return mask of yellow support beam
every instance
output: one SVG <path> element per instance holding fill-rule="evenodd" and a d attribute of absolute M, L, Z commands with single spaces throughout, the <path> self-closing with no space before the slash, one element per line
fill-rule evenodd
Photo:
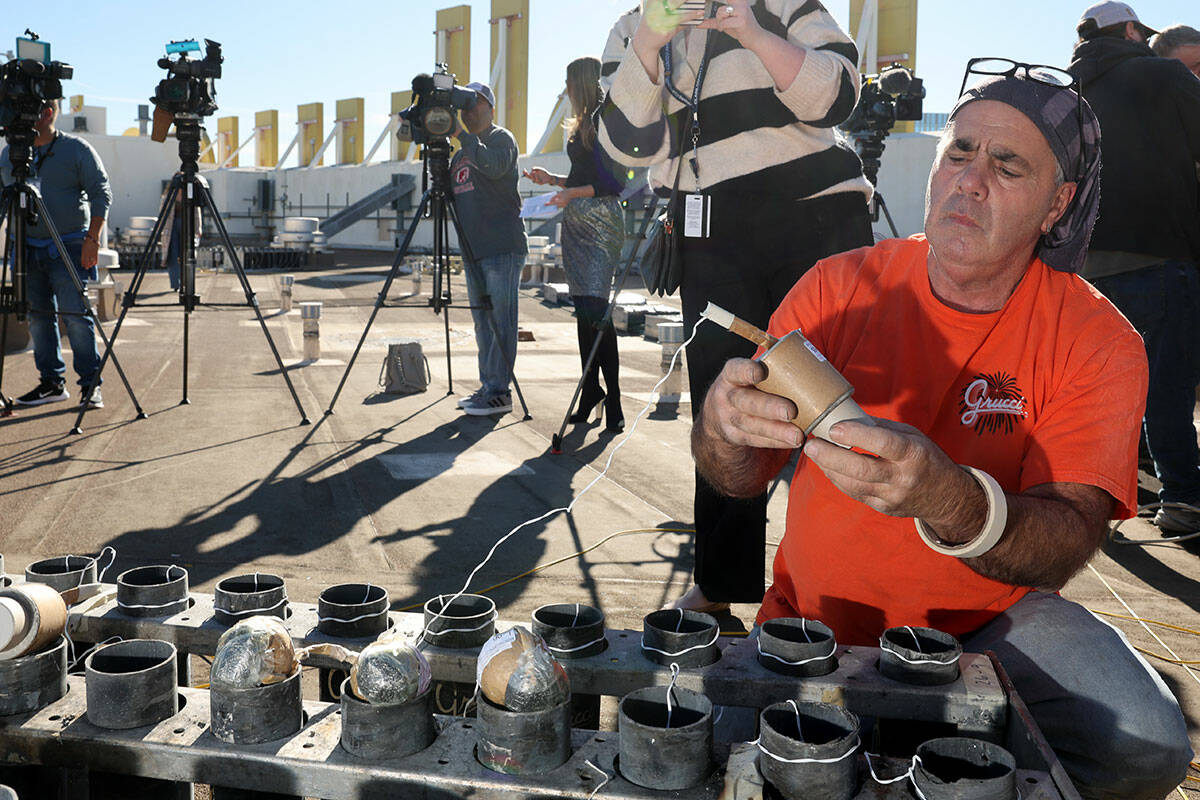
<path fill-rule="evenodd" d="M 218 118 L 218 132 L 216 161 L 217 165 L 224 165 L 228 167 L 239 167 L 239 157 L 235 155 L 229 163 L 225 164 L 226 159 L 236 150 L 239 144 L 239 132 L 238 117 L 234 116 Z"/>
<path fill-rule="evenodd" d="M 412 146 L 411 142 L 401 141 L 393 132 L 390 136 L 389 149 L 390 159 L 394 161 L 402 161 L 407 159 Z M 411 90 L 392 92 L 391 97 L 391 111 L 393 115 L 408 108 L 412 102 L 412 94 Z"/>
<path fill-rule="evenodd" d="M 202 155 L 198 158 L 198 163 L 209 165 L 216 166 L 216 147 L 209 147 L 212 143 L 210 138 L 203 127 L 201 130 L 201 138 L 200 147 Z"/>
<path fill-rule="evenodd" d="M 255 132 L 256 166 L 274 168 L 278 160 L 279 114 L 277 109 L 255 112 Z"/>
<path fill-rule="evenodd" d="M 878 4 L 877 31 L 877 64 L 863 64 L 864 74 L 873 74 L 895 62 L 907 67 L 920 77 L 916 70 L 916 55 L 918 0 L 875 0 Z M 866 0 L 850 0 L 851 35 L 858 41 L 858 29 Z M 894 132 L 911 132 L 914 128 L 912 122 L 900 122 L 894 128 Z"/>
<path fill-rule="evenodd" d="M 492 86 L 498 101 L 505 107 L 497 110 L 497 122 L 512 132 L 517 142 L 519 153 L 527 152 L 527 119 L 529 63 L 529 0 L 491 0 L 491 59 L 494 71 L 498 57 L 503 59 L 502 86 Z"/>
<path fill-rule="evenodd" d="M 336 117 L 339 128 L 337 140 L 337 165 L 361 164 L 364 157 L 364 146 L 363 142 L 365 123 L 364 125 L 365 102 L 363 98 L 340 99 L 336 103 Z"/>
<path fill-rule="evenodd" d="M 435 47 L 435 62 L 447 64 L 451 73 L 455 75 L 459 84 L 470 83 L 471 6 L 467 5 L 461 5 L 436 11 Z"/>
<path fill-rule="evenodd" d="M 297 117 L 300 135 L 298 165 L 303 168 L 310 164 L 324 142 L 323 109 L 323 103 L 317 102 L 297 106 Z M 318 165 L 324 165 L 322 158 Z"/>

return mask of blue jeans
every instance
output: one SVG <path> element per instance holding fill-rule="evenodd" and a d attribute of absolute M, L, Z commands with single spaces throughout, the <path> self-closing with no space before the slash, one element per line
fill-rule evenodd
<path fill-rule="evenodd" d="M 63 312 L 79 385 L 86 387 L 96 378 L 101 360 L 92 319 L 86 315 L 81 297 L 56 249 L 51 248 L 27 247 L 27 297 L 31 308 L 30 329 L 36 367 L 43 381 L 64 382 L 66 369 L 62 356 L 56 312 Z M 77 267 L 81 263 L 82 239 L 64 244 L 82 282 L 98 279 L 97 268 L 82 270 Z"/>
<path fill-rule="evenodd" d="M 1161 800 L 1182 781 L 1192 754 L 1185 722 L 1177 702 L 1159 675 L 1131 648 L 1123 635 L 1082 607 L 1055 594 L 1033 591 L 990 623 L 963 639 L 964 650 L 972 652 L 994 651 L 1054 751 L 1083 797 L 1128 800 Z"/>
<path fill-rule="evenodd" d="M 1149 386 L 1144 423 L 1147 444 L 1161 485 L 1160 500 L 1165 502 L 1200 503 L 1200 451 L 1193 422 L 1196 386 L 1200 381 L 1200 274 L 1196 264 L 1188 262 L 1166 262 L 1127 273 L 1096 279 L 1093 283 L 1126 317 L 1144 338 L 1149 365 Z"/>
<path fill-rule="evenodd" d="M 525 253 L 508 253 L 483 258 L 466 267 L 467 285 L 478 351 L 478 372 L 483 391 L 486 396 L 508 393 L 511 379 L 510 365 L 515 362 L 517 347 L 517 304 L 520 275 L 525 263 Z M 494 332 L 484 306 L 486 297 L 490 297 L 492 312 L 499 337 Z"/>

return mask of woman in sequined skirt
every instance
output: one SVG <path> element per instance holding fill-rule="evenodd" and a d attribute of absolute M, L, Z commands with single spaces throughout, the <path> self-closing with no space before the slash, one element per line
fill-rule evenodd
<path fill-rule="evenodd" d="M 623 431 L 624 419 L 620 400 L 617 338 L 610 319 L 603 322 L 625 235 L 624 220 L 619 197 L 622 186 L 613 173 L 613 165 L 597 144 L 593 116 L 601 101 L 599 59 L 585 56 L 570 63 L 567 68 L 566 89 L 574 114 L 567 124 L 567 151 L 571 166 L 569 175 L 555 175 L 537 166 L 524 174 L 536 184 L 563 187 L 550 202 L 564 209 L 562 228 L 563 262 L 575 310 L 581 362 L 584 366 L 598 336 L 601 340 L 597 354 L 584 378 L 577 412 L 568 419 L 573 423 L 588 422 L 594 409 L 602 406 L 608 432 Z M 598 378 L 603 373 L 604 389 Z"/>

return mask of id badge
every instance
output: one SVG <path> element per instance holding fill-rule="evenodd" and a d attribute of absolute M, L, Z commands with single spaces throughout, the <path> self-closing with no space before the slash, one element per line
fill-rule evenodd
<path fill-rule="evenodd" d="M 688 194 L 685 199 L 684 218 L 684 236 L 690 238 L 708 238 L 710 234 L 711 210 L 711 197 L 699 194 Z"/>

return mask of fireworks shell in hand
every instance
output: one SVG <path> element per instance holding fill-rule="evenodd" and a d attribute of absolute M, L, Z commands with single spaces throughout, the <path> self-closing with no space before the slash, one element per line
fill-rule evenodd
<path fill-rule="evenodd" d="M 275 617 L 255 616 L 237 623 L 220 637 L 210 673 L 211 684 L 229 688 L 251 688 L 281 682 L 300 669 L 291 637 L 281 620 Z"/>
<path fill-rule="evenodd" d="M 570 691 L 568 678 L 562 666 L 553 656 L 541 638 L 519 625 L 494 636 L 483 645 L 477 664 L 477 680 L 484 696 L 493 703 L 514 712 L 546 711 L 553 708 L 568 699 Z"/>
<path fill-rule="evenodd" d="M 390 636 L 385 636 L 364 648 L 350 673 L 351 690 L 355 696 L 374 705 L 401 705 L 409 702 L 426 691 L 431 681 L 431 668 L 424 655 L 414 647 L 410 641 L 400 636 Z"/>

